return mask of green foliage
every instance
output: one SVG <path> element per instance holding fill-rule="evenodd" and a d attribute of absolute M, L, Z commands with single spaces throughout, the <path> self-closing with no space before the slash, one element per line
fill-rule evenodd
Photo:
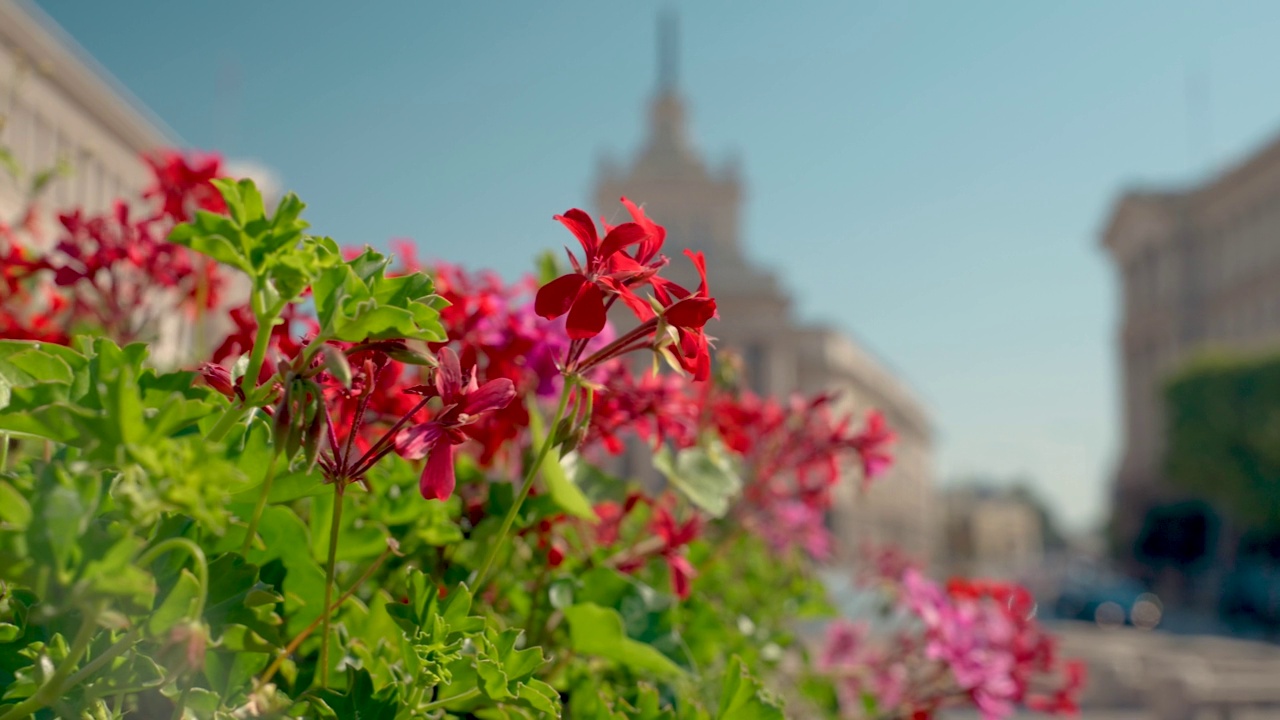
<path fill-rule="evenodd" d="M 722 517 L 728 510 L 730 503 L 741 491 L 742 480 L 719 441 L 706 441 L 703 446 L 683 449 L 673 454 L 665 444 L 655 453 L 653 464 L 663 475 L 695 505 L 715 517 Z"/>
<path fill-rule="evenodd" d="M 1280 530 L 1280 356 L 1242 358 L 1210 357 L 1197 360 L 1171 379 L 1166 388 L 1167 435 L 1166 468 L 1171 480 L 1188 492 L 1214 502 L 1244 526 Z"/>
<path fill-rule="evenodd" d="M 546 485 L 551 498 L 562 510 L 571 515 L 593 521 L 598 519 L 589 501 L 566 469 L 565 462 L 573 463 L 571 456 L 562 459 L 556 449 L 552 449 L 547 455 L 541 466 L 541 475 Z M 546 437 L 545 423 L 534 399 L 530 398 L 528 405 L 530 422 L 531 444 L 537 447 Z"/>
<path fill-rule="evenodd" d="M 417 494 L 422 465 L 390 453 L 341 491 L 318 459 L 321 367 L 349 389 L 354 375 L 341 343 L 405 339 L 432 343 L 445 340 L 433 282 L 422 273 L 388 276 L 389 259 L 371 250 L 345 261 L 333 240 L 307 236 L 301 201 L 289 194 L 269 216 L 252 182 L 218 181 L 229 214 L 202 213 L 173 231 L 172 240 L 248 275 L 259 342 L 235 367 L 242 394 L 234 401 L 196 383 L 194 373 L 155 371 L 144 344 L 120 346 L 102 337 L 77 338 L 71 347 L 0 339 L 0 444 L 18 441 L 0 464 L 0 720 L 46 716 L 108 718 L 175 717 L 223 720 L 239 717 L 426 718 L 597 718 L 643 720 L 782 717 L 779 706 L 764 688 L 791 643 L 789 619 L 822 609 L 811 580 L 792 559 L 780 562 L 724 520 L 686 550 L 698 573 L 693 595 L 682 599 L 670 591 L 669 549 L 655 548 L 648 507 L 637 507 L 611 540 L 601 539 L 596 503 L 626 499 L 638 484 L 589 465 L 561 430 L 529 402 L 532 448 L 514 448 L 512 464 L 536 470 L 539 491 L 524 501 L 520 486 L 458 455 L 459 491 L 446 501 L 425 501 Z M 683 496 L 678 515 L 700 509 L 722 517 L 741 488 L 740 476 L 718 441 L 708 437 L 701 447 L 659 456 L 657 464 Z M 268 334 L 290 303 L 308 303 L 320 327 L 305 349 L 262 384 Z M 551 546 L 570 550 L 552 563 Z M 498 574 L 482 577 L 490 560 Z"/>
<path fill-rule="evenodd" d="M 305 206 L 292 192 L 284 197 L 271 217 L 266 216 L 262 197 L 251 180 L 214 180 L 229 210 L 229 216 L 200 210 L 192 222 L 176 226 L 171 233 L 170 240 L 244 272 L 253 279 L 265 305 L 253 309 L 261 317 L 267 308 L 281 308 L 298 297 L 323 269 L 340 261 L 340 250 L 332 240 L 307 236 L 303 232 L 309 225 L 299 217 Z"/>
<path fill-rule="evenodd" d="M 387 339 L 411 339 L 438 342 L 446 339 L 438 318 L 443 301 L 433 294 L 433 281 L 423 273 L 414 273 L 390 278 L 385 275 L 391 260 L 367 248 L 360 256 L 325 269 L 314 281 L 313 290 L 322 338 L 352 342 Z"/>
<path fill-rule="evenodd" d="M 717 718 L 721 720 L 780 720 L 784 717 L 781 705 L 765 691 L 760 683 L 750 673 L 739 657 L 733 656 L 725 677 L 725 685 L 721 695 L 720 709 Z"/>

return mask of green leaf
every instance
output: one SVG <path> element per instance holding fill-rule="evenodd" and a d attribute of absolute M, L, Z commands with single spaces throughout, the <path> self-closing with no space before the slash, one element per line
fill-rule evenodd
<path fill-rule="evenodd" d="M 74 370 L 82 369 L 87 363 L 87 359 L 69 348 L 48 343 L 12 340 L 0 340 L 0 411 L 5 411 L 15 400 L 14 395 L 18 392 L 17 404 L 9 411 L 17 412 L 67 397 L 74 378 Z"/>
<path fill-rule="evenodd" d="M 653 464 L 662 474 L 694 504 L 715 517 L 723 517 L 729 508 L 730 502 L 740 492 L 742 485 L 741 478 L 733 468 L 728 455 L 716 442 L 707 448 L 694 447 L 681 450 L 673 457 L 669 447 L 665 445 L 654 455 Z"/>
<path fill-rule="evenodd" d="M 227 553 L 214 558 L 209 565 L 210 586 L 204 616 L 215 640 L 220 638 L 227 627 L 234 625 L 245 626 L 275 645 L 280 646 L 280 620 L 272 611 L 272 606 L 259 603 L 257 607 L 251 606 L 250 598 L 262 598 L 262 593 L 274 594 L 273 588 L 260 580 L 258 566 L 247 562 L 238 555 Z"/>
<path fill-rule="evenodd" d="M 439 317 L 433 283 L 424 273 L 414 273 L 390 278 L 384 276 L 391 260 L 367 248 L 360 256 L 325 269 L 313 282 L 312 287 L 322 337 L 351 342 L 386 339 L 409 339 L 438 342 L 446 339 Z"/>
<path fill-rule="evenodd" d="M 634 670 L 653 674 L 662 677 L 677 677 L 685 674 L 682 669 L 654 647 L 634 640 L 627 636 L 622 618 L 616 610 L 592 604 L 579 604 L 566 608 L 563 612 L 569 624 L 571 646 L 574 651 L 615 661 Z"/>
<path fill-rule="evenodd" d="M 148 622 L 148 630 L 154 635 L 162 635 L 183 620 L 190 618 L 200 595 L 200 587 L 194 575 L 184 568 L 180 573 L 177 582 L 161 604 L 153 612 Z"/>
<path fill-rule="evenodd" d="M 283 581 L 283 590 L 285 594 L 285 614 L 288 619 L 288 635 L 294 635 L 320 615 L 322 610 L 325 584 L 325 572 L 312 555 L 306 526 L 293 510 L 284 506 L 273 506 L 265 509 L 260 520 L 259 533 L 267 549 L 251 551 L 250 557 L 253 561 L 264 565 L 272 560 L 279 559 L 287 571 Z"/>
<path fill-rule="evenodd" d="M 32 512 L 30 504 L 24 496 L 12 484 L 0 479 L 0 519 L 16 530 L 26 530 L 32 518 Z M 7 442 L 7 438 L 0 438 L 0 442 Z"/>
<path fill-rule="evenodd" d="M 726 672 L 717 720 L 785 720 L 782 706 L 765 692 L 760 682 L 752 676 L 740 658 L 734 655 Z"/>
<path fill-rule="evenodd" d="M 575 464 L 577 455 L 571 454 L 562 461 L 557 448 L 551 448 L 541 466 L 541 475 L 547 486 L 549 494 L 556 504 L 568 514 L 595 522 L 598 518 L 591 504 L 580 488 L 574 483 L 566 469 L 564 463 Z M 527 400 L 532 446 L 539 447 L 545 436 L 545 423 L 537 406 L 535 397 L 531 394 Z"/>
<path fill-rule="evenodd" d="M 221 705 L 221 700 L 217 694 L 205 688 L 193 687 L 187 691 L 185 702 L 185 708 L 193 714 L 199 720 L 214 720 L 216 713 Z"/>
<path fill-rule="evenodd" d="M 344 692 L 328 689 L 319 690 L 316 697 L 340 720 L 354 719 L 363 720 L 394 720 L 400 705 L 398 695 L 399 687 L 393 684 L 376 691 L 369 671 L 361 669 L 348 672 L 348 689 Z"/>

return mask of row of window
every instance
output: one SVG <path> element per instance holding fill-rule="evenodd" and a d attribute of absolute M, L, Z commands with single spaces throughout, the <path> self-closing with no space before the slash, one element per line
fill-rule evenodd
<path fill-rule="evenodd" d="M 1133 308 L 1157 305 L 1169 300 L 1176 284 L 1176 277 L 1178 270 L 1177 258 L 1172 248 L 1156 244 L 1148 247 L 1131 259 L 1124 269 L 1124 291 L 1126 303 Z"/>
<path fill-rule="evenodd" d="M 1251 214 L 1242 222 L 1224 232 L 1210 237 L 1206 254 L 1206 262 L 1210 284 L 1216 288 L 1225 287 L 1253 277 L 1260 271 L 1280 261 L 1280 205 L 1272 204 L 1255 213 Z"/>
<path fill-rule="evenodd" d="M 50 169 L 61 163 L 65 164 L 68 172 L 48 185 L 43 196 L 43 205 L 57 209 L 81 206 L 93 210 L 105 209 L 115 199 L 132 195 L 135 191 L 98 156 L 83 143 L 68 134 L 37 108 L 25 103 L 20 95 L 10 100 L 3 131 L 0 135 L 0 144 L 9 149 L 26 174 L 25 186 L 36 173 Z"/>

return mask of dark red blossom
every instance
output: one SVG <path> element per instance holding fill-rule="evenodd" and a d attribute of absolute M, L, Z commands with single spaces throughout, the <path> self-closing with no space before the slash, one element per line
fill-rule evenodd
<path fill-rule="evenodd" d="M 402 430 L 395 438 L 396 448 L 402 456 L 411 459 L 428 458 L 420 479 L 420 492 L 426 499 L 446 499 L 451 496 L 456 482 L 452 448 L 468 439 L 464 429 L 483 414 L 506 406 L 516 395 L 513 381 L 503 378 L 488 381 L 482 386 L 477 383 L 474 367 L 465 378 L 456 355 L 450 348 L 443 348 L 439 355 L 439 366 L 434 373 L 434 383 L 409 389 L 428 398 L 439 397 L 443 404 L 441 410 L 429 421 Z"/>
<path fill-rule="evenodd" d="M 651 236 L 639 223 L 624 223 L 609 230 L 602 240 L 599 236 L 595 224 L 587 213 L 575 208 L 554 217 L 573 233 L 583 248 L 584 260 L 580 263 L 572 253 L 568 253 L 574 272 L 562 276 L 544 285 L 537 294 L 535 310 L 542 317 L 552 319 L 568 314 L 567 332 L 576 341 L 593 337 L 603 329 L 607 319 L 606 298 L 633 292 L 628 287 L 647 270 L 622 250 L 626 247 L 640 243 Z"/>
<path fill-rule="evenodd" d="M 663 543 L 660 552 L 668 567 L 674 592 L 682 599 L 689 597 L 691 582 L 697 573 L 684 554 L 684 548 L 701 534 L 702 526 L 701 517 L 695 514 L 683 523 L 679 523 L 665 506 L 659 505 L 655 510 L 652 522 L 652 528 L 655 534 Z"/>
<path fill-rule="evenodd" d="M 147 155 L 145 159 L 155 176 L 155 183 L 145 192 L 144 197 L 159 199 L 160 203 L 158 214 L 175 222 L 186 222 L 194 216 L 196 209 L 217 213 L 226 213 L 225 201 L 210 181 L 222 176 L 221 158 L 214 154 L 198 154 L 184 155 L 176 151 L 167 150 Z"/>

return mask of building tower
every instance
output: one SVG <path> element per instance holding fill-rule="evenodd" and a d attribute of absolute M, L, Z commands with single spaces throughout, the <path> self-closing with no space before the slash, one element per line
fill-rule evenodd
<path fill-rule="evenodd" d="M 647 134 L 635 158 L 626 166 L 608 158 L 600 162 L 594 194 L 596 210 L 612 222 L 621 222 L 625 216 L 618 200 L 624 196 L 644 206 L 649 215 L 668 228 L 666 252 L 673 259 L 666 276 L 690 287 L 698 282 L 691 265 L 680 253 L 685 247 L 706 254 L 711 289 L 717 300 L 720 318 L 706 328 L 720 350 L 734 350 L 744 358 L 746 384 L 758 393 L 778 396 L 834 390 L 842 394 L 847 409 L 880 408 L 899 436 L 895 469 L 864 498 L 854 498 L 855 490 L 848 484 L 831 521 L 846 553 L 864 542 L 891 542 L 924 559 L 932 555 L 932 442 L 928 416 L 900 380 L 842 331 L 800 324 L 793 316 L 791 302 L 775 274 L 752 263 L 741 243 L 742 180 L 735 161 L 711 168 L 688 140 L 685 102 L 679 91 L 678 28 L 676 16 L 668 11 L 659 17 L 657 37 L 657 83 L 650 103 Z"/>

